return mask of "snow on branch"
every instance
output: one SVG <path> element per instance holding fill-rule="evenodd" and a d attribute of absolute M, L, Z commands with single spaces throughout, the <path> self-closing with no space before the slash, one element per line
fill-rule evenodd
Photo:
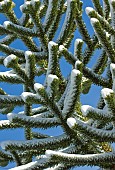
<path fill-rule="evenodd" d="M 13 54 L 21 58 L 24 58 L 25 57 L 24 52 L 23 50 L 18 50 L 16 49 L 3 44 L 0 44 L 0 47 L 1 51 L 9 55 L 12 54 Z"/>
<path fill-rule="evenodd" d="M 87 105 L 83 105 L 82 107 L 81 105 L 81 110 L 83 114 L 83 116 L 85 116 L 89 118 L 100 120 L 104 121 L 108 121 L 108 122 L 112 120 L 113 118 L 113 116 L 107 112 L 103 109 L 103 110 L 95 108 L 94 108 L 91 106 Z"/>
<path fill-rule="evenodd" d="M 71 54 L 73 53 L 69 52 L 67 48 L 65 48 L 62 44 L 61 46 L 60 44 L 59 49 L 60 54 L 64 55 L 64 56 L 67 61 L 68 62 L 74 66 L 74 64 L 76 60 L 76 58 Z"/>
<path fill-rule="evenodd" d="M 54 19 L 55 19 L 55 18 L 57 11 L 58 0 L 49 0 L 48 6 L 45 17 L 43 25 L 45 30 L 46 32 L 52 24 Z"/>
<path fill-rule="evenodd" d="M 74 112 L 74 108 L 77 100 L 79 100 L 80 89 L 81 85 L 81 74 L 79 70 L 73 69 L 71 73 L 71 79 L 70 86 L 65 98 L 64 103 L 64 107 L 62 111 L 63 116 L 66 117 L 70 117 L 70 115 Z"/>
<path fill-rule="evenodd" d="M 72 23 L 75 18 L 76 12 L 76 7 L 75 9 L 76 5 L 76 2 L 73 0 L 67 0 L 67 9 L 65 19 L 59 35 L 57 41 L 59 45 L 63 44 L 67 39 L 69 35 L 70 33 L 71 35 L 71 31 L 70 26 L 72 25 L 74 27 L 72 24 Z"/>
<path fill-rule="evenodd" d="M 106 142 L 113 141 L 111 142 L 115 141 L 115 129 L 109 130 L 107 130 L 95 128 L 87 124 L 88 123 L 81 120 L 73 118 L 68 118 L 67 121 L 68 126 L 74 130 L 76 131 L 77 130 L 84 134 L 90 135 L 89 136 L 94 138 L 98 141 L 102 141 L 102 142 L 104 141 L 108 141 Z"/>
<path fill-rule="evenodd" d="M 106 49 L 108 57 L 110 57 L 111 60 L 114 64 L 115 60 L 114 58 L 115 52 L 115 50 L 113 48 L 111 43 L 108 39 L 100 23 L 98 19 L 94 18 L 90 18 L 92 19 L 90 20 L 96 34 L 99 40 L 103 46 L 104 49 Z"/>
<path fill-rule="evenodd" d="M 10 95 L 0 95 L 0 103 L 8 105 L 7 104 L 21 105 L 25 104 L 24 103 L 20 96 Z"/>
<path fill-rule="evenodd" d="M 39 83 L 35 83 L 34 86 L 35 91 L 38 92 L 40 88 L 41 89 L 44 89 L 44 86 L 43 85 Z"/>
<path fill-rule="evenodd" d="M 95 10 L 93 9 L 95 8 L 90 7 L 86 7 L 86 9 L 85 10 L 87 15 L 88 15 Z"/>
<path fill-rule="evenodd" d="M 48 87 L 50 87 L 52 83 L 54 80 L 54 79 L 58 79 L 59 78 L 55 75 L 51 74 L 49 74 L 47 79 Z"/>
<path fill-rule="evenodd" d="M 32 103 L 40 104 L 41 102 L 41 98 L 38 94 L 34 94 L 30 92 L 23 92 L 21 95 L 22 100 L 26 103 L 27 103 L 34 104 Z"/>
<path fill-rule="evenodd" d="M 84 155 L 76 154 L 70 154 L 64 153 L 57 151 L 47 150 L 46 152 L 46 156 L 56 162 L 65 163 L 72 165 L 72 164 L 75 165 L 80 165 L 78 166 L 82 165 L 80 166 L 85 165 L 96 165 L 94 166 L 101 164 L 99 163 L 104 162 L 106 163 L 105 159 L 106 161 L 107 159 L 109 163 L 110 162 L 114 161 L 115 157 L 115 153 L 113 152 L 106 153 L 94 154 L 88 154 Z"/>
<path fill-rule="evenodd" d="M 75 118 L 68 118 L 67 121 L 68 126 L 71 128 L 75 126 L 76 122 Z"/>
<path fill-rule="evenodd" d="M 109 95 L 114 94 L 114 91 L 113 90 L 108 88 L 105 88 L 101 90 L 102 97 L 105 99 L 106 98 L 108 97 L 106 96 L 111 96 Z"/>
<path fill-rule="evenodd" d="M 48 44 L 49 55 L 48 62 L 48 66 L 46 76 L 46 83 L 49 81 L 47 79 L 49 74 L 54 74 L 55 76 L 57 66 L 57 62 L 58 52 L 57 54 L 58 50 L 58 44 L 54 43 L 56 42 L 50 41 Z"/>
<path fill-rule="evenodd" d="M 33 149 L 36 148 L 34 149 L 38 148 L 39 151 L 43 149 L 44 148 L 49 149 L 47 148 L 51 149 L 50 148 L 58 149 L 59 146 L 60 148 L 60 143 L 62 148 L 67 147 L 70 142 L 70 140 L 69 142 L 70 137 L 64 134 L 61 135 L 56 137 L 51 137 L 43 139 L 25 140 L 27 141 L 7 141 L 1 142 L 1 145 L 2 149 L 15 150 L 20 150 L 20 151 L 22 150 L 23 152 L 24 149 L 29 150 L 33 148 Z"/>
<path fill-rule="evenodd" d="M 10 123 L 10 121 L 8 120 L 0 120 L 0 127 L 4 125 L 9 125 Z"/>
<path fill-rule="evenodd" d="M 37 116 L 29 116 L 18 114 L 9 113 L 7 116 L 9 120 L 9 121 L 14 123 L 19 124 L 19 123 L 24 126 L 27 125 L 25 126 L 32 127 L 43 128 L 45 129 L 51 127 L 60 125 L 60 121 L 56 118 L 55 117 L 53 118 L 42 118 L 38 115 L 39 116 L 35 115 Z"/>
<path fill-rule="evenodd" d="M 12 9 L 15 5 L 15 3 L 10 0 L 5 0 L 1 2 L 0 3 L 0 12 L 4 12 L 12 7 Z"/>
<path fill-rule="evenodd" d="M 0 83 L 1 81 L 14 84 L 24 83 L 24 82 L 20 77 L 15 74 L 14 74 L 9 71 L 5 71 L 7 72 L 0 72 Z"/>
<path fill-rule="evenodd" d="M 18 34 L 18 35 L 31 36 L 37 36 L 40 34 L 33 29 L 22 27 L 24 26 L 17 25 L 9 21 L 5 21 L 3 24 L 4 27 L 12 32 L 14 32 Z"/>
<path fill-rule="evenodd" d="M 83 40 L 78 38 L 78 39 L 75 40 L 74 45 L 74 57 L 79 60 L 81 61 L 82 59 L 81 53 L 82 53 Z"/>
<path fill-rule="evenodd" d="M 10 55 L 4 59 L 4 64 L 6 67 L 10 67 L 13 63 L 14 65 L 15 60 L 16 62 L 17 57 L 13 54 Z"/>

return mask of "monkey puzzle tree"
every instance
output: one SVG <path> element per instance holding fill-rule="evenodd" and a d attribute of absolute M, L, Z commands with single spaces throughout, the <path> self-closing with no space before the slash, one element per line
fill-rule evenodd
<path fill-rule="evenodd" d="M 0 113 L 7 115 L 8 120 L 0 120 L 0 130 L 24 128 L 25 138 L 23 141 L 5 141 L 1 142 L 0 159 L 0 165 L 5 166 L 11 162 L 15 162 L 17 166 L 11 170 L 26 170 L 47 169 L 60 170 L 70 169 L 76 166 L 83 166 L 87 165 L 94 166 L 98 166 L 102 168 L 114 169 L 115 163 L 115 153 L 110 144 L 115 141 L 115 54 L 115 0 L 103 0 L 103 7 L 99 0 L 92 0 L 94 8 L 90 7 L 86 7 L 86 12 L 90 19 L 94 32 L 93 36 L 90 35 L 85 22 L 82 18 L 83 10 L 82 5 L 82 1 L 78 0 L 29 0 L 19 7 L 22 12 L 22 17 L 18 19 L 13 9 L 15 5 L 12 0 L 2 0 L 0 3 L 0 12 L 4 14 L 7 18 L 3 25 L 0 25 L 0 35 L 2 36 L 0 46 L 0 51 L 4 54 L 0 58 L 0 64 L 9 69 L 4 72 L 0 72 L 0 82 L 5 82 L 9 84 L 21 84 L 23 87 L 23 93 L 20 95 L 10 95 L 6 93 L 4 89 L 0 88 Z M 97 108 L 87 105 L 82 105 L 80 95 L 89 93 L 92 84 L 102 87 L 100 100 L 97 104 Z M 49 134 L 39 133 L 40 129 L 45 129 L 57 127 L 58 125 L 62 128 L 63 133 L 57 136 L 50 136 Z M 62 57 L 72 66 L 71 72 L 65 79 L 60 67 L 60 61 Z M 17 39 L 20 39 L 28 49 L 27 51 L 10 47 L 10 44 Z M 88 64 L 91 60 L 94 52 L 100 48 L 101 54 L 95 64 L 92 68 L 88 68 Z M 82 38 L 76 38 L 74 45 L 74 53 L 68 51 L 77 28 Z M 14 109 L 18 106 L 24 106 L 24 110 L 16 115 Z M 39 84 L 39 77 L 45 74 L 45 79 L 43 84 Z M 66 16 L 60 30 L 59 27 L 62 16 Z M 35 43 L 34 38 L 39 39 L 39 46 Z M 37 104 L 37 108 L 33 108 L 33 104 Z M 35 132 L 33 128 L 39 129 Z"/>

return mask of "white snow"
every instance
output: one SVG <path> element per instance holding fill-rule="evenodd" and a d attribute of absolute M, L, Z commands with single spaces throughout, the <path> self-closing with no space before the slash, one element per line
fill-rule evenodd
<path fill-rule="evenodd" d="M 38 147 L 40 145 L 45 146 L 43 145 L 50 144 L 55 144 L 55 142 L 63 141 L 68 140 L 69 140 L 69 137 L 67 135 L 63 134 L 58 136 L 52 137 L 50 137 L 42 139 L 26 140 L 27 141 L 23 140 L 17 140 L 7 141 L 1 142 L 1 145 L 4 150 L 7 146 L 13 145 L 11 146 L 15 145 L 13 146 L 20 148 L 25 145 L 26 146 L 30 147 L 30 148 L 34 145 L 36 147 Z"/>
<path fill-rule="evenodd" d="M 40 89 L 45 87 L 43 85 L 39 83 L 35 83 L 34 86 L 35 92 L 36 90 L 36 92 Z"/>
<path fill-rule="evenodd" d="M 67 0 L 67 7 L 65 19 L 62 27 L 59 35 L 58 40 L 60 40 L 63 36 L 66 29 L 68 25 L 68 23 L 70 19 L 71 8 L 70 7 L 71 0 Z"/>
<path fill-rule="evenodd" d="M 112 88 L 115 93 L 115 78 L 113 81 L 113 87 Z"/>
<path fill-rule="evenodd" d="M 9 71 L 5 71 L 7 72 L 0 72 L 0 76 L 5 76 L 9 78 L 12 78 L 10 77 L 17 79 L 15 78 L 21 79 L 15 74 L 13 74 Z"/>
<path fill-rule="evenodd" d="M 79 38 L 75 40 L 74 45 L 74 56 L 75 58 L 76 54 L 77 47 L 79 43 L 83 43 L 83 40 Z"/>
<path fill-rule="evenodd" d="M 10 121 L 8 120 L 0 120 L 0 126 L 5 125 L 9 125 L 10 123 Z"/>
<path fill-rule="evenodd" d="M 79 70 L 73 69 L 71 72 L 71 76 L 70 81 L 71 79 L 70 85 L 67 92 L 66 97 L 65 95 L 64 106 L 62 112 L 63 116 L 65 116 L 70 112 L 70 108 L 71 108 L 73 104 L 73 100 L 75 99 L 75 94 L 77 90 L 76 87 L 77 89 L 76 84 L 77 75 L 81 74 Z"/>
<path fill-rule="evenodd" d="M 52 2 L 53 4 L 53 0 L 49 0 L 47 11 L 45 17 L 43 25 L 46 25 L 48 20 L 49 20 L 50 15 L 53 7 Z"/>
<path fill-rule="evenodd" d="M 59 46 L 59 51 L 61 52 L 66 48 L 62 45 Z"/>
<path fill-rule="evenodd" d="M 6 3 L 10 2 L 10 0 L 4 0 L 5 5 Z"/>
<path fill-rule="evenodd" d="M 70 128 L 73 128 L 71 127 L 75 126 L 76 122 L 76 119 L 71 117 L 67 119 L 67 123 Z"/>
<path fill-rule="evenodd" d="M 10 122 L 14 121 L 12 120 L 16 118 L 16 119 L 23 120 L 27 122 L 31 122 L 29 123 L 34 122 L 38 124 L 43 124 L 47 122 L 48 124 L 48 122 L 51 123 L 55 123 L 53 124 L 57 123 L 61 123 L 60 122 L 57 118 L 53 117 L 55 118 L 46 118 L 42 117 L 42 114 L 38 114 L 33 116 L 27 116 L 19 113 L 17 114 L 9 113 L 7 116 Z"/>
<path fill-rule="evenodd" d="M 53 48 L 52 47 L 57 45 L 55 42 L 51 41 L 48 43 L 48 47 L 49 51 Z"/>
<path fill-rule="evenodd" d="M 9 0 L 5 0 L 1 2 L 0 3 L 0 7 L 1 7 L 11 1 Z"/>
<path fill-rule="evenodd" d="M 26 7 L 29 6 L 31 3 L 31 1 L 26 1 L 22 6 L 21 4 L 20 9 L 23 13 L 24 8 L 28 8 Z"/>
<path fill-rule="evenodd" d="M 84 116 L 87 116 L 87 114 L 91 109 L 92 111 L 92 106 L 88 105 L 83 105 L 82 107 L 81 105 L 81 110 Z"/>
<path fill-rule="evenodd" d="M 4 4 L 4 2 L 0 2 L 0 6 L 1 8 Z"/>
<path fill-rule="evenodd" d="M 52 154 L 52 150 L 46 150 L 45 153 L 45 155 L 49 158 Z"/>
<path fill-rule="evenodd" d="M 87 15 L 91 12 L 95 10 L 91 7 L 86 7 L 86 9 L 85 10 Z"/>
<path fill-rule="evenodd" d="M 3 25 L 6 29 L 10 24 L 12 22 L 8 21 L 5 21 L 3 24 Z"/>
<path fill-rule="evenodd" d="M 7 116 L 8 119 L 11 123 L 14 115 L 16 115 L 12 113 L 8 113 Z"/>
<path fill-rule="evenodd" d="M 77 75 L 80 75 L 80 71 L 76 69 L 73 69 L 71 73 L 71 80 L 75 81 L 74 80 Z"/>
<path fill-rule="evenodd" d="M 75 40 L 74 45 L 75 49 L 77 47 L 79 43 L 83 43 L 83 40 L 79 38 Z"/>
<path fill-rule="evenodd" d="M 112 76 L 113 84 L 112 88 L 115 93 L 115 64 L 113 63 L 111 63 L 110 66 L 110 68 Z"/>
<path fill-rule="evenodd" d="M 94 18 L 91 18 L 90 21 L 93 26 L 96 22 L 99 22 L 98 19 Z"/>
<path fill-rule="evenodd" d="M 27 102 L 25 101 L 29 98 L 27 97 L 32 97 L 36 98 L 37 97 L 36 94 L 34 94 L 30 92 L 23 92 L 21 95 L 22 100 L 25 102 Z M 38 97 L 39 99 L 39 96 Z"/>
<path fill-rule="evenodd" d="M 67 3 L 71 3 L 73 1 L 71 0 L 67 0 Z"/>
<path fill-rule="evenodd" d="M 115 0 L 109 0 L 109 2 L 111 5 L 114 1 L 115 3 Z"/>
<path fill-rule="evenodd" d="M 38 0 L 31 0 L 31 3 L 34 7 L 35 5 L 35 3 L 40 1 Z"/>
<path fill-rule="evenodd" d="M 30 51 L 25 51 L 25 58 L 29 58 L 27 57 L 32 55 L 32 52 Z"/>
<path fill-rule="evenodd" d="M 115 71 L 115 64 L 113 63 L 111 63 L 110 66 L 111 74 L 113 71 L 114 69 Z"/>
<path fill-rule="evenodd" d="M 105 32 L 107 37 L 108 37 L 108 38 L 112 35 L 107 32 Z"/>
<path fill-rule="evenodd" d="M 14 54 L 12 54 L 10 55 L 3 60 L 5 61 L 3 61 L 5 66 L 7 67 L 8 65 L 9 64 L 14 60 L 17 58 Z"/>
<path fill-rule="evenodd" d="M 101 90 L 101 94 L 103 98 L 105 98 L 110 95 L 112 95 L 110 94 L 115 92 L 113 90 L 108 88 L 105 88 Z"/>
<path fill-rule="evenodd" d="M 79 159 L 80 161 L 82 158 L 83 161 L 88 160 L 86 162 L 89 160 L 91 160 L 95 158 L 95 159 L 98 158 L 99 159 L 100 158 L 104 158 L 111 157 L 115 156 L 115 153 L 114 152 L 110 152 L 106 153 L 108 152 L 96 154 L 84 154 L 86 155 L 78 154 L 73 154 L 63 153 L 59 151 L 48 150 L 47 149 L 45 153 L 48 158 L 49 158 L 54 155 L 56 155 L 60 157 L 62 157 L 66 159 L 67 158 L 69 160 L 73 160 L 71 159 L 75 160 L 76 158 L 76 163 L 79 163 Z"/>
<path fill-rule="evenodd" d="M 9 169 L 10 170 L 23 170 L 28 169 L 35 165 L 37 162 L 38 161 L 33 161 L 35 162 L 31 162 L 27 164 L 19 166 Z"/>
<path fill-rule="evenodd" d="M 75 67 L 77 70 L 77 66 L 83 63 L 79 60 L 78 59 L 75 63 Z"/>
<path fill-rule="evenodd" d="M 24 4 L 19 7 L 21 12 L 23 12 Z"/>
<path fill-rule="evenodd" d="M 51 74 L 49 74 L 47 78 L 47 80 L 48 88 L 50 86 L 54 79 L 58 79 L 59 78 L 55 75 Z"/>

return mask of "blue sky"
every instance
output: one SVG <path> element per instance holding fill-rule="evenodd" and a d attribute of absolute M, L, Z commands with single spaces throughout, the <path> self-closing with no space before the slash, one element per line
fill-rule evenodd
<path fill-rule="evenodd" d="M 92 106 L 96 106 L 97 102 L 98 101 L 101 88 L 94 85 L 93 84 L 89 94 L 87 95 L 81 95 L 81 100 L 83 104 L 88 104 Z M 0 131 L 0 141 L 9 140 L 19 140 L 24 139 L 24 134 L 22 129 L 18 129 L 14 130 Z M 21 85 L 11 85 L 4 83 L 0 83 L 0 87 L 2 87 L 8 94 L 15 95 L 19 95 L 22 93 L 22 89 L 23 90 Z M 66 62 L 62 59 L 60 62 L 61 68 L 63 72 L 64 76 L 66 76 L 70 73 L 71 69 L 71 66 Z M 20 18 L 21 14 L 19 7 L 19 6 L 23 4 L 23 0 L 12 0 L 16 3 L 15 12 L 18 18 Z M 27 49 L 24 45 L 20 40 L 17 40 L 10 45 L 18 49 L 27 50 Z M 93 34 L 93 30 L 90 24 L 89 18 L 86 15 L 84 11 L 83 16 L 90 34 L 92 35 Z M 57 129 L 52 129 L 48 131 L 49 135 L 57 135 L 61 133 L 61 129 L 59 128 Z M 93 57 L 89 65 L 87 66 L 91 67 L 95 62 L 95 61 L 97 58 L 100 51 L 97 51 Z M 78 31 L 76 31 L 75 34 L 75 36 L 72 42 L 71 48 L 69 49 L 72 53 L 73 51 L 73 44 L 76 38 L 80 38 L 81 37 Z M 78 170 L 92 170 L 99 169 L 96 167 L 81 167 L 77 168 L 74 169 Z M 86 6 L 92 6 L 92 4 L 91 0 L 82 0 L 84 3 L 83 8 L 85 9 Z M 0 24 L 3 24 L 4 21 L 7 20 L 4 16 L 5 15 L 0 14 Z M 18 107 L 13 111 L 16 113 L 24 109 L 22 108 L 24 107 Z M 4 168 L 0 168 L 0 170 L 7 169 L 8 169 L 14 166 L 14 164 L 11 164 Z M 0 72 L 1 72 L 6 70 L 6 68 L 0 65 Z M 0 119 L 7 119 L 5 115 L 3 117 L 0 113 Z M 42 77 L 38 79 L 41 84 L 43 81 L 43 77 Z M 0 53 L 1 56 L 4 54 Z M 44 132 L 45 134 L 45 131 Z"/>

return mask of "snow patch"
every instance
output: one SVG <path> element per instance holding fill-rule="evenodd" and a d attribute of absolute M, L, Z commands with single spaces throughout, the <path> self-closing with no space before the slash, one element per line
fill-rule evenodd
<path fill-rule="evenodd" d="M 3 60 L 5 61 L 3 61 L 5 66 L 7 67 L 12 61 L 16 59 L 16 56 L 13 54 L 10 55 Z"/>
<path fill-rule="evenodd" d="M 99 22 L 99 20 L 95 18 L 91 18 L 90 21 L 93 26 L 96 22 Z"/>
<path fill-rule="evenodd" d="M 24 8 L 27 8 L 31 3 L 31 1 L 26 1 L 22 6 L 21 4 L 20 9 L 23 13 Z"/>
<path fill-rule="evenodd" d="M 72 118 L 68 118 L 67 121 L 68 126 L 71 128 L 74 126 L 75 126 L 76 122 L 76 119 L 71 117 Z"/>
<path fill-rule="evenodd" d="M 51 157 L 52 153 L 53 153 L 52 150 L 46 150 L 45 153 L 46 157 L 49 157 L 47 158 Z"/>
<path fill-rule="evenodd" d="M 103 98 L 105 98 L 110 95 L 112 95 L 110 94 L 115 92 L 113 90 L 108 88 L 105 88 L 101 90 L 101 94 Z"/>
<path fill-rule="evenodd" d="M 22 100 L 23 100 L 25 103 L 29 96 L 30 97 L 36 97 L 36 94 L 34 94 L 30 92 L 23 92 L 21 95 Z"/>
<path fill-rule="evenodd" d="M 91 7 L 86 7 L 86 9 L 85 10 L 87 15 L 89 15 L 90 11 L 91 12 L 95 10 Z"/>
<path fill-rule="evenodd" d="M 5 125 L 9 125 L 10 121 L 8 120 L 0 120 L 0 126 Z"/>
<path fill-rule="evenodd" d="M 72 2 L 74 0 L 67 0 L 67 2 L 68 4 Z"/>
<path fill-rule="evenodd" d="M 36 90 L 36 92 L 40 89 L 45 87 L 43 85 L 39 83 L 35 83 L 34 86 L 35 92 Z"/>
<path fill-rule="evenodd" d="M 48 47 L 49 51 L 53 48 L 52 47 L 57 45 L 55 42 L 51 41 L 48 43 Z"/>
<path fill-rule="evenodd" d="M 77 47 L 79 43 L 83 43 L 83 40 L 79 38 L 75 40 L 74 46 Z"/>
<path fill-rule="evenodd" d="M 5 21 L 3 24 L 3 25 L 6 29 L 10 24 L 12 22 L 8 21 Z"/>
<path fill-rule="evenodd" d="M 49 74 L 47 78 L 48 87 L 49 86 L 50 86 L 54 79 L 58 79 L 59 78 L 55 75 L 51 74 Z"/>
<path fill-rule="evenodd" d="M 76 56 L 77 49 L 77 45 L 78 47 L 79 43 L 83 43 L 83 40 L 78 38 L 78 39 L 75 40 L 74 45 L 74 56 Z"/>
<path fill-rule="evenodd" d="M 59 46 L 59 51 L 61 52 L 66 48 L 62 45 Z"/>
<path fill-rule="evenodd" d="M 10 0 L 4 0 L 5 5 L 6 3 L 10 2 Z"/>
<path fill-rule="evenodd" d="M 34 7 L 35 5 L 35 3 L 40 1 L 38 0 L 31 0 L 31 3 Z"/>
<path fill-rule="evenodd" d="M 49 2 L 47 10 L 44 21 L 43 25 L 46 25 L 48 20 L 49 20 L 50 15 L 53 7 L 52 2 L 53 4 L 53 0 L 49 0 Z"/>
<path fill-rule="evenodd" d="M 1 2 L 0 3 L 0 7 L 1 7 L 8 3 L 9 2 L 11 1 L 9 0 L 5 0 Z"/>
<path fill-rule="evenodd" d="M 78 59 L 75 63 L 75 67 L 77 70 L 77 66 L 83 63 L 79 60 Z"/>
<path fill-rule="evenodd" d="M 73 78 L 76 77 L 78 75 L 80 75 L 80 71 L 76 69 L 73 69 L 71 73 L 71 80 L 75 79 Z"/>
<path fill-rule="evenodd" d="M 115 3 L 115 0 L 109 0 L 109 2 L 111 5 L 114 1 Z"/>
<path fill-rule="evenodd" d="M 8 113 L 7 115 L 7 119 L 8 118 L 10 122 L 12 122 L 14 114 L 12 113 Z"/>
<path fill-rule="evenodd" d="M 12 170 L 21 170 L 30 169 L 31 167 L 35 167 L 33 166 L 37 164 L 37 161 L 33 161 L 35 162 L 31 162 L 27 164 L 16 167 L 9 169 Z"/>
<path fill-rule="evenodd" d="M 81 110 L 84 116 L 87 116 L 87 114 L 91 109 L 92 111 L 92 106 L 87 105 L 83 105 L 82 107 L 81 105 Z"/>
<path fill-rule="evenodd" d="M 114 69 L 115 71 L 115 64 L 113 63 L 111 63 L 110 66 L 111 74 L 113 71 Z"/>
<path fill-rule="evenodd" d="M 25 54 L 25 58 L 29 58 L 27 57 L 32 55 L 32 52 L 30 51 L 26 51 Z"/>

